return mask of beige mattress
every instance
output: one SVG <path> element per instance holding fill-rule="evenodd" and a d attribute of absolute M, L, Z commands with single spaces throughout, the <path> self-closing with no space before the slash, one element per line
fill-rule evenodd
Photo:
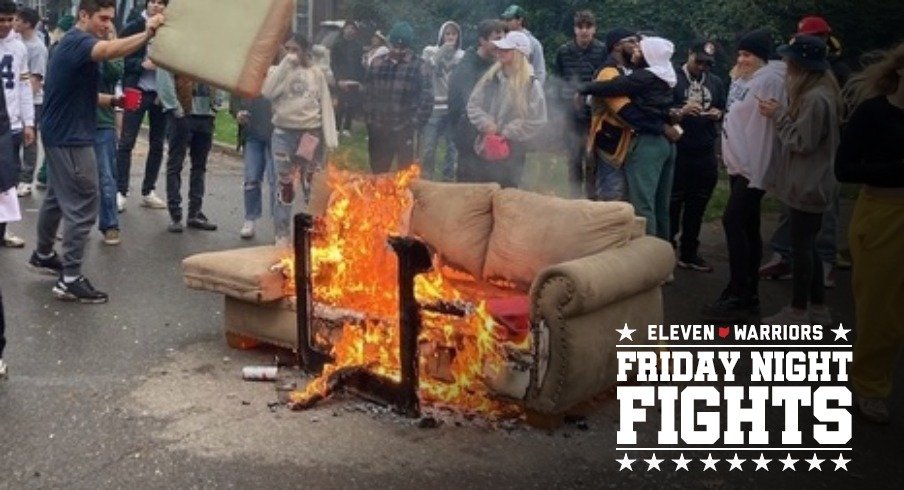
<path fill-rule="evenodd" d="M 159 66 L 245 97 L 255 97 L 259 94 L 267 70 L 290 29 L 295 5 L 294 0 L 172 0 L 166 10 L 166 23 L 159 30 L 150 49 L 150 58 Z"/>

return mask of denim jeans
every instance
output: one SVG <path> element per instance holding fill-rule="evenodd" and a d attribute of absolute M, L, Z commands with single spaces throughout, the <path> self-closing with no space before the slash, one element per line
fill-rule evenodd
<path fill-rule="evenodd" d="M 244 149 L 244 198 L 245 220 L 258 220 L 262 215 L 263 210 L 262 197 L 263 193 L 262 186 L 263 179 L 266 177 L 269 205 L 271 216 L 275 216 L 276 205 L 275 178 L 275 171 L 270 139 L 266 142 L 250 136 L 246 138 Z"/>
<path fill-rule="evenodd" d="M 19 182 L 28 184 L 32 183 L 37 165 L 38 145 L 38 132 L 43 105 L 35 105 L 35 141 L 30 145 L 24 147 L 21 169 L 19 176 Z"/>
<path fill-rule="evenodd" d="M 115 157 L 116 157 L 116 133 L 114 128 L 99 128 L 95 134 L 95 143 L 94 147 L 97 161 L 98 180 L 100 195 L 98 228 L 102 232 L 112 229 L 118 229 L 118 213 L 116 199 L 117 187 Z"/>
<path fill-rule="evenodd" d="M 141 103 L 138 109 L 124 112 L 122 132 L 118 147 L 116 160 L 117 168 L 118 191 L 124 195 L 128 194 L 132 154 L 140 128 L 146 112 L 149 120 L 149 149 L 146 162 L 145 173 L 140 193 L 145 196 L 155 189 L 163 157 L 164 140 L 166 136 L 166 119 L 162 106 L 156 103 L 157 93 L 152 91 L 142 91 Z"/>
<path fill-rule="evenodd" d="M 189 154 L 190 162 L 188 218 L 192 218 L 201 212 L 205 186 L 206 166 L 213 139 L 214 118 L 209 116 L 188 116 L 180 118 L 175 117 L 174 110 L 167 113 L 169 130 L 168 155 L 166 177 L 166 190 L 167 206 L 172 221 L 182 221 L 181 174 L 186 153 Z"/>
<path fill-rule="evenodd" d="M 595 199 L 602 201 L 622 201 L 626 200 L 626 185 L 625 174 L 623 168 L 614 166 L 604 157 L 597 152 L 596 160 L 595 183 Z"/>
<path fill-rule="evenodd" d="M 299 184 L 301 184 L 304 201 L 306 205 L 310 197 L 310 184 L 313 173 L 323 169 L 325 155 L 322 130 L 318 128 L 313 130 L 300 130 L 276 128 L 273 133 L 271 141 L 274 162 L 277 178 L 277 203 L 274 213 L 274 233 L 277 238 L 288 237 L 290 232 L 292 210 Z M 321 140 L 314 154 L 314 159 L 309 161 L 295 154 L 304 133 L 309 133 Z"/>
<path fill-rule="evenodd" d="M 452 182 L 455 176 L 455 169 L 458 157 L 457 149 L 453 142 L 453 128 L 448 114 L 438 114 L 434 111 L 421 133 L 421 155 L 422 177 L 432 179 L 435 173 L 435 157 L 440 139 L 445 140 L 446 152 L 441 177 L 443 181 Z"/>
<path fill-rule="evenodd" d="M 835 265 L 839 238 L 838 222 L 839 218 L 839 199 L 837 195 L 831 206 L 822 216 L 821 227 L 816 239 L 816 245 L 817 255 L 821 262 Z M 771 238 L 770 245 L 773 251 L 781 255 L 783 262 L 792 263 L 792 240 L 790 227 L 789 212 L 787 206 L 783 206 L 778 221 L 778 225 Z"/>

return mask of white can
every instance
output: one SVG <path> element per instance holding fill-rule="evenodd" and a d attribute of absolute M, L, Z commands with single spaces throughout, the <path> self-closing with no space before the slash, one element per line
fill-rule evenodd
<path fill-rule="evenodd" d="M 276 381 L 278 372 L 278 367 L 274 366 L 245 366 L 242 370 L 242 376 L 245 381 Z"/>

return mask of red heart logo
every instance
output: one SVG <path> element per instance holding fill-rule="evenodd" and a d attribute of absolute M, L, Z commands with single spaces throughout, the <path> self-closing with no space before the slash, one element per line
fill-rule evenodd
<path fill-rule="evenodd" d="M 724 339 L 728 337 L 730 332 L 730 327 L 725 326 L 727 327 L 719 327 L 718 332 L 719 336 Z"/>

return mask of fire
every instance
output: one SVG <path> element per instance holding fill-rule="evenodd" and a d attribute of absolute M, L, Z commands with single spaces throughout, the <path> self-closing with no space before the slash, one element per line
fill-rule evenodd
<path fill-rule="evenodd" d="M 328 180 L 332 195 L 325 218 L 318 223 L 312 238 L 312 280 L 314 301 L 328 306 L 366 313 L 368 320 L 358 324 L 344 324 L 340 340 L 333 345 L 331 354 L 336 363 L 325 366 L 322 375 L 292 397 L 294 401 L 309 399 L 315 393 L 326 395 L 326 379 L 337 369 L 354 366 L 364 366 L 376 373 L 396 380 L 400 379 L 397 257 L 386 242 L 389 235 L 405 233 L 407 217 L 413 198 L 408 185 L 419 176 L 419 167 L 413 166 L 390 176 L 364 176 L 329 167 Z M 420 398 L 423 403 L 455 407 L 494 416 L 512 416 L 520 412 L 516 405 L 493 399 L 482 381 L 484 376 L 499 369 L 504 360 L 501 348 L 500 329 L 487 311 L 485 302 L 465 298 L 435 269 L 415 278 L 415 296 L 421 305 L 441 302 L 473 306 L 461 317 L 423 311 L 420 345 L 427 347 L 440 346 L 440 351 L 424 354 L 429 348 L 422 349 L 420 361 Z M 447 359 L 448 373 L 439 380 L 425 374 L 431 371 L 431 361 L 453 351 L 454 358 Z M 287 277 L 285 289 L 288 294 L 295 294 L 293 257 L 287 257 L 277 265 Z"/>

